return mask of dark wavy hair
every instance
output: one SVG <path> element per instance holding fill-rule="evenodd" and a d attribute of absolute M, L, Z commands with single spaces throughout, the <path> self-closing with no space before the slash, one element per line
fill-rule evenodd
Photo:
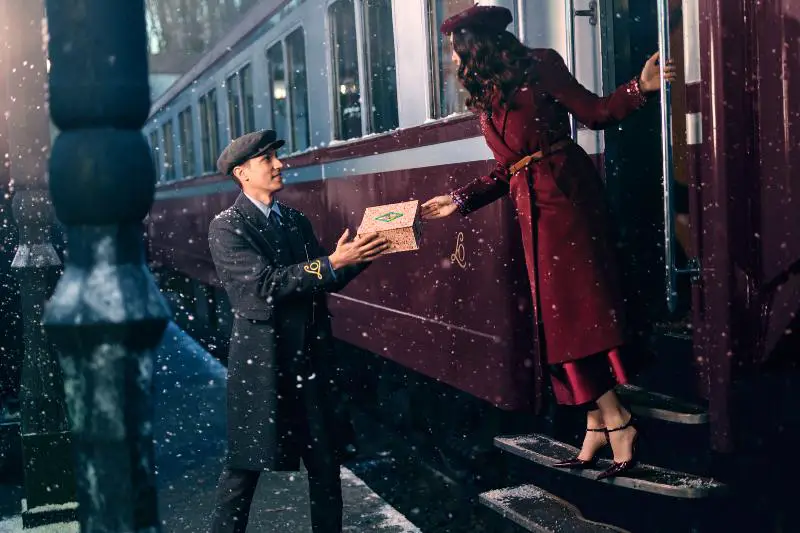
<path fill-rule="evenodd" d="M 461 61 L 457 74 L 460 81 L 469 94 L 466 105 L 471 109 L 477 111 L 490 111 L 494 94 L 499 91 L 501 106 L 508 107 L 513 94 L 530 75 L 533 62 L 531 50 L 524 45 L 510 32 L 485 32 L 478 29 L 461 29 L 453 33 L 453 46 Z"/>

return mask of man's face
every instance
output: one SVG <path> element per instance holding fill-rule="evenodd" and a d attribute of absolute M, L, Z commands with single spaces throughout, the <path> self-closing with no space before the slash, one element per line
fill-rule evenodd
<path fill-rule="evenodd" d="M 274 152 L 269 152 L 265 154 L 249 160 L 235 169 L 234 172 L 240 180 L 244 189 L 256 190 L 262 192 L 273 193 L 283 189 L 283 183 L 281 172 L 283 165 Z"/>

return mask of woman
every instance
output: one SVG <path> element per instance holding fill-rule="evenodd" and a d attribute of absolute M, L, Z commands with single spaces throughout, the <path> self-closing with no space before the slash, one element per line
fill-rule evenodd
<path fill-rule="evenodd" d="M 579 456 L 556 465 L 565 468 L 586 468 L 596 464 L 595 453 L 610 443 L 615 461 L 598 479 L 616 476 L 635 466 L 637 432 L 630 413 L 621 405 L 612 387 L 628 381 L 630 366 L 623 364 L 619 349 L 624 343 L 623 308 L 601 179 L 592 161 L 580 147 L 571 141 L 569 113 L 591 129 L 603 129 L 623 119 L 646 102 L 644 94 L 659 90 L 658 55 L 651 56 L 639 77 L 616 90 L 611 96 L 602 99 L 583 88 L 571 75 L 561 57 L 554 50 L 525 48 L 505 27 L 513 20 L 510 11 L 497 6 L 474 6 L 442 23 L 441 32 L 451 36 L 460 81 L 470 94 L 466 104 L 479 114 L 482 131 L 497 163 L 495 170 L 444 196 L 438 196 L 423 204 L 423 218 L 432 219 L 447 217 L 458 211 L 464 216 L 510 193 L 517 210 L 537 319 L 544 333 L 537 344 L 546 347 L 545 357 L 557 403 L 587 407 L 587 430 Z M 675 68 L 670 63 L 664 68 L 668 82 L 675 78 Z"/>

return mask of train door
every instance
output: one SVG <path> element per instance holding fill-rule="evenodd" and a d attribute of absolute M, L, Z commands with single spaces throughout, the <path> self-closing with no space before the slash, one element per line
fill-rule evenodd
<path fill-rule="evenodd" d="M 608 194 L 617 223 L 622 254 L 625 288 L 633 329 L 656 357 L 646 380 L 650 388 L 688 398 L 695 398 L 701 391 L 698 369 L 693 354 L 693 286 L 696 270 L 692 221 L 697 208 L 691 200 L 694 175 L 687 128 L 688 107 L 685 57 L 694 57 L 685 53 L 684 20 L 680 0 L 658 0 L 654 2 L 630 2 L 626 0 L 605 0 L 602 19 L 609 37 L 606 42 L 614 49 L 606 54 L 610 64 L 606 71 L 607 88 L 617 86 L 637 76 L 649 56 L 661 49 L 676 61 L 679 73 L 678 81 L 662 89 L 661 97 L 606 134 L 605 171 Z"/>
<path fill-rule="evenodd" d="M 602 132 L 594 132 L 574 123 L 573 135 L 603 170 L 609 201 L 616 223 L 630 327 L 637 342 L 656 355 L 657 383 L 646 383 L 653 388 L 691 398 L 698 389 L 691 334 L 693 247 L 689 195 L 692 176 L 687 139 L 687 107 L 686 88 L 682 77 L 670 89 L 664 115 L 658 102 L 652 102 L 619 125 Z M 684 38 L 680 0 L 658 0 L 654 2 L 631 2 L 627 0 L 523 0 L 517 4 L 521 37 L 528 46 L 553 48 L 560 52 L 577 79 L 590 90 L 598 94 L 609 94 L 617 87 L 638 75 L 649 56 L 659 49 L 659 22 L 668 23 L 664 36 L 681 73 L 684 69 Z M 662 180 L 666 169 L 668 178 Z"/>

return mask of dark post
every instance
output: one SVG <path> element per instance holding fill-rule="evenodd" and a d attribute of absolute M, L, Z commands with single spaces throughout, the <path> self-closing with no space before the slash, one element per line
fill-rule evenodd
<path fill-rule="evenodd" d="M 75 486 L 61 375 L 56 353 L 41 327 L 43 306 L 52 293 L 62 263 L 50 241 L 52 211 L 47 191 L 47 159 L 50 143 L 50 125 L 46 105 L 46 59 L 43 27 L 44 13 L 42 0 L 5 0 L 2 5 L 2 19 L 6 27 L 6 78 L 8 98 L 9 168 L 13 186 L 13 215 L 19 229 L 19 243 L 11 266 L 18 274 L 23 325 L 24 354 L 20 386 L 24 481 L 26 504 L 22 511 L 24 528 L 73 520 L 75 516 Z"/>
<path fill-rule="evenodd" d="M 150 111 L 144 0 L 46 0 L 49 35 L 51 117 L 60 131 L 53 147 L 50 164 L 50 189 L 57 217 L 67 226 L 68 253 L 65 270 L 45 311 L 45 327 L 60 351 L 76 459 L 80 527 L 83 533 L 155 533 L 159 531 L 152 439 L 153 417 L 152 380 L 155 348 L 160 341 L 169 318 L 168 309 L 144 261 L 142 220 L 152 204 L 156 179 L 148 145 L 140 131 Z"/>

